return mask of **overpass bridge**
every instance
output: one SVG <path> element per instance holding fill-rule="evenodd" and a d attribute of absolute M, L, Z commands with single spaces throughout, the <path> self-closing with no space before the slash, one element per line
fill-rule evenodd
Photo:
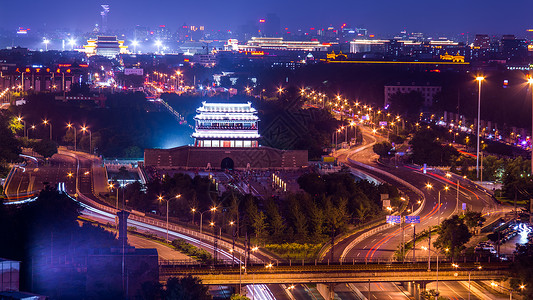
<path fill-rule="evenodd" d="M 433 263 L 430 271 L 428 271 L 427 263 L 405 264 L 399 263 L 396 264 L 372 264 L 295 266 L 281 265 L 249 266 L 245 269 L 237 265 L 233 267 L 194 266 L 160 265 L 160 281 L 165 281 L 171 277 L 182 277 L 190 275 L 200 278 L 203 284 L 211 285 L 236 284 L 288 284 L 307 283 L 326 284 L 368 282 L 422 282 L 441 281 L 467 281 L 470 276 L 470 280 L 498 280 L 510 277 L 509 263 L 488 263 L 484 264 L 474 263 L 462 263 L 458 269 L 450 263 L 440 264 L 438 273 Z M 479 265 L 483 268 L 478 269 Z"/>

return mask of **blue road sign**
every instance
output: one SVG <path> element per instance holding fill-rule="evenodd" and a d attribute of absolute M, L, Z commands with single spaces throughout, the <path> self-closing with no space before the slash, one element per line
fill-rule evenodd
<path fill-rule="evenodd" d="M 420 223 L 420 216 L 405 216 L 405 223 Z"/>
<path fill-rule="evenodd" d="M 462 210 L 466 210 L 466 203 L 462 203 Z"/>
<path fill-rule="evenodd" d="M 387 215 L 386 218 L 386 222 L 389 223 L 393 223 L 400 224 L 401 222 L 401 216 L 399 216 Z"/>

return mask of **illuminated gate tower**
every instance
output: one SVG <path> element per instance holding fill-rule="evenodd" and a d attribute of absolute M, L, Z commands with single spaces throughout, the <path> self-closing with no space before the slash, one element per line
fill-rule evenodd
<path fill-rule="evenodd" d="M 195 147 L 258 147 L 258 141 L 260 137 L 258 133 L 258 123 L 257 110 L 252 107 L 250 102 L 237 104 L 229 103 L 206 103 L 204 100 L 201 107 L 197 109 L 197 114 L 195 117 L 195 132 L 191 135 L 195 140 Z"/>

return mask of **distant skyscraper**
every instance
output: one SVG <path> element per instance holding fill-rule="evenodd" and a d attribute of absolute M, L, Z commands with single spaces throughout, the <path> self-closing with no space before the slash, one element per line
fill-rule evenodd
<path fill-rule="evenodd" d="M 488 35 L 486 34 L 476 34 L 473 44 L 474 48 L 477 49 L 486 49 L 490 48 L 490 39 Z"/>
<path fill-rule="evenodd" d="M 528 48 L 526 40 L 522 39 L 518 39 L 513 35 L 503 35 L 501 42 L 501 51 L 504 57 L 509 61 L 513 61 L 517 62 L 520 61 L 524 61 L 527 57 Z"/>
<path fill-rule="evenodd" d="M 102 9 L 103 9 L 100 14 L 101 14 L 102 21 L 101 26 L 101 31 L 102 33 L 106 33 L 108 28 L 107 27 L 107 16 L 110 10 L 109 5 L 101 5 Z"/>

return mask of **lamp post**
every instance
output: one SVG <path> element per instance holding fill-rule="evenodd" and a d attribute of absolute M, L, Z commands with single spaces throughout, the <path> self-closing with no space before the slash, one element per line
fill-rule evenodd
<path fill-rule="evenodd" d="M 532 109 L 531 122 L 531 147 L 530 145 L 531 149 L 531 175 L 533 175 L 533 111 Z M 529 89 L 531 92 L 531 105 L 533 105 L 533 78 L 530 77 L 527 81 L 528 84 L 529 82 Z"/>
<path fill-rule="evenodd" d="M 232 221 L 231 220 L 230 225 L 232 228 L 232 251 L 231 249 L 232 255 L 232 266 L 233 266 L 235 258 L 234 254 L 235 244 L 235 225 L 234 227 L 235 223 L 236 222 Z"/>
<path fill-rule="evenodd" d="M 215 207 L 211 207 L 210 209 L 200 213 L 201 220 L 200 221 L 200 233 L 202 233 L 202 230 L 203 214 L 210 211 L 213 212 L 215 212 L 217 208 Z"/>
<path fill-rule="evenodd" d="M 172 198 L 168 198 L 170 199 L 166 199 L 166 240 L 169 241 L 168 237 L 169 235 L 169 203 Z M 158 201 L 160 202 L 164 200 L 165 200 L 162 195 L 158 196 Z M 179 199 L 181 196 L 181 194 L 179 194 L 175 196 L 175 199 Z"/>
<path fill-rule="evenodd" d="M 470 300 L 471 288 L 471 273 L 472 271 L 478 269 L 476 270 L 481 270 L 482 268 L 482 266 L 478 266 L 478 267 L 474 269 L 470 269 L 468 273 L 468 300 Z"/>
<path fill-rule="evenodd" d="M 479 76 L 475 78 L 478 82 L 478 104 L 477 125 L 477 145 L 476 166 L 476 178 L 479 179 L 479 161 L 480 141 L 480 112 L 481 94 L 482 80 L 483 82 L 484 78 L 485 77 Z"/>
<path fill-rule="evenodd" d="M 191 210 L 192 216 L 192 222 L 194 226 L 194 217 L 196 210 L 196 208 L 192 208 Z"/>
<path fill-rule="evenodd" d="M 81 130 L 85 133 L 86 131 L 89 132 L 90 140 L 90 146 L 89 153 L 92 154 L 92 133 L 86 126 L 82 126 Z"/>
<path fill-rule="evenodd" d="M 68 42 L 68 43 L 71 47 L 71 50 L 73 50 L 75 45 L 76 45 L 76 40 L 74 38 L 70 38 Z"/>
<path fill-rule="evenodd" d="M 160 47 L 162 46 L 162 42 L 159 40 L 158 40 L 155 42 L 155 46 L 156 44 L 158 51 L 156 52 L 160 53 Z"/>
<path fill-rule="evenodd" d="M 43 119 L 43 124 L 45 125 L 49 125 L 50 129 L 50 140 L 52 140 L 52 126 L 51 122 L 45 119 L 44 121 Z"/>
<path fill-rule="evenodd" d="M 432 252 L 436 254 L 436 291 L 435 300 L 438 300 L 439 292 L 439 252 L 428 248 L 429 247 L 422 246 L 421 248 L 426 251 L 428 251 L 428 257 L 430 257 L 430 252 Z M 431 271 L 429 261 L 428 259 L 428 272 L 430 272 Z M 447 252 L 450 250 L 447 248 L 444 250 Z"/>
<path fill-rule="evenodd" d="M 132 41 L 132 45 L 134 48 L 134 53 L 138 52 L 136 51 L 136 47 L 137 47 L 139 43 L 137 40 L 133 40 L 135 41 Z"/>
<path fill-rule="evenodd" d="M 45 45 L 45 51 L 49 50 L 48 49 L 48 45 L 50 42 L 51 41 L 46 38 L 45 39 L 44 37 L 43 42 Z"/>
<path fill-rule="evenodd" d="M 29 128 L 32 129 L 33 132 L 36 128 L 36 127 L 34 124 Z M 29 132 L 28 134 L 28 139 L 29 137 Z M 35 137 L 35 134 L 34 135 Z"/>
<path fill-rule="evenodd" d="M 502 285 L 498 285 L 496 282 L 492 281 L 491 284 L 492 287 L 495 288 L 499 286 L 499 287 L 508 291 L 509 291 L 510 295 L 510 300 L 514 299 L 512 298 L 513 292 L 514 290 L 510 288 L 503 287 Z M 525 289 L 525 285 L 523 284 L 522 284 L 518 287 L 522 290 Z"/>
<path fill-rule="evenodd" d="M 27 137 L 26 122 L 22 119 L 23 118 L 19 116 L 18 118 L 17 116 L 17 119 L 18 121 L 23 123 L 24 128 L 23 129 L 23 136 L 26 137 Z"/>
<path fill-rule="evenodd" d="M 76 129 L 71 123 L 67 123 L 67 128 L 69 129 L 73 129 L 74 131 L 74 151 L 78 150 L 77 149 L 77 133 Z"/>
<path fill-rule="evenodd" d="M 438 193 L 438 206 L 437 204 L 438 210 L 438 224 L 436 225 L 440 226 L 440 222 L 441 210 L 440 212 L 441 204 L 441 192 L 442 190 L 439 190 Z M 428 250 L 432 250 L 430 249 L 431 245 L 431 228 L 429 228 L 428 245 Z M 428 255 L 428 271 L 430 271 L 430 255 Z M 426 186 L 426 188 L 431 189 L 434 187 L 429 183 L 427 183 Z M 447 187 L 446 185 L 443 190 L 445 191 L 448 191 L 449 189 L 448 185 Z M 438 268 L 438 255 L 437 257 L 437 270 Z M 438 280 L 437 282 L 437 288 L 438 286 Z M 438 278 L 438 273 L 437 276 Z"/>
<path fill-rule="evenodd" d="M 116 192 L 116 209 L 118 210 L 119 191 L 120 184 L 117 183 Z M 116 186 L 112 183 L 111 182 L 108 186 L 108 187 L 110 190 L 111 193 L 112 189 Z"/>

